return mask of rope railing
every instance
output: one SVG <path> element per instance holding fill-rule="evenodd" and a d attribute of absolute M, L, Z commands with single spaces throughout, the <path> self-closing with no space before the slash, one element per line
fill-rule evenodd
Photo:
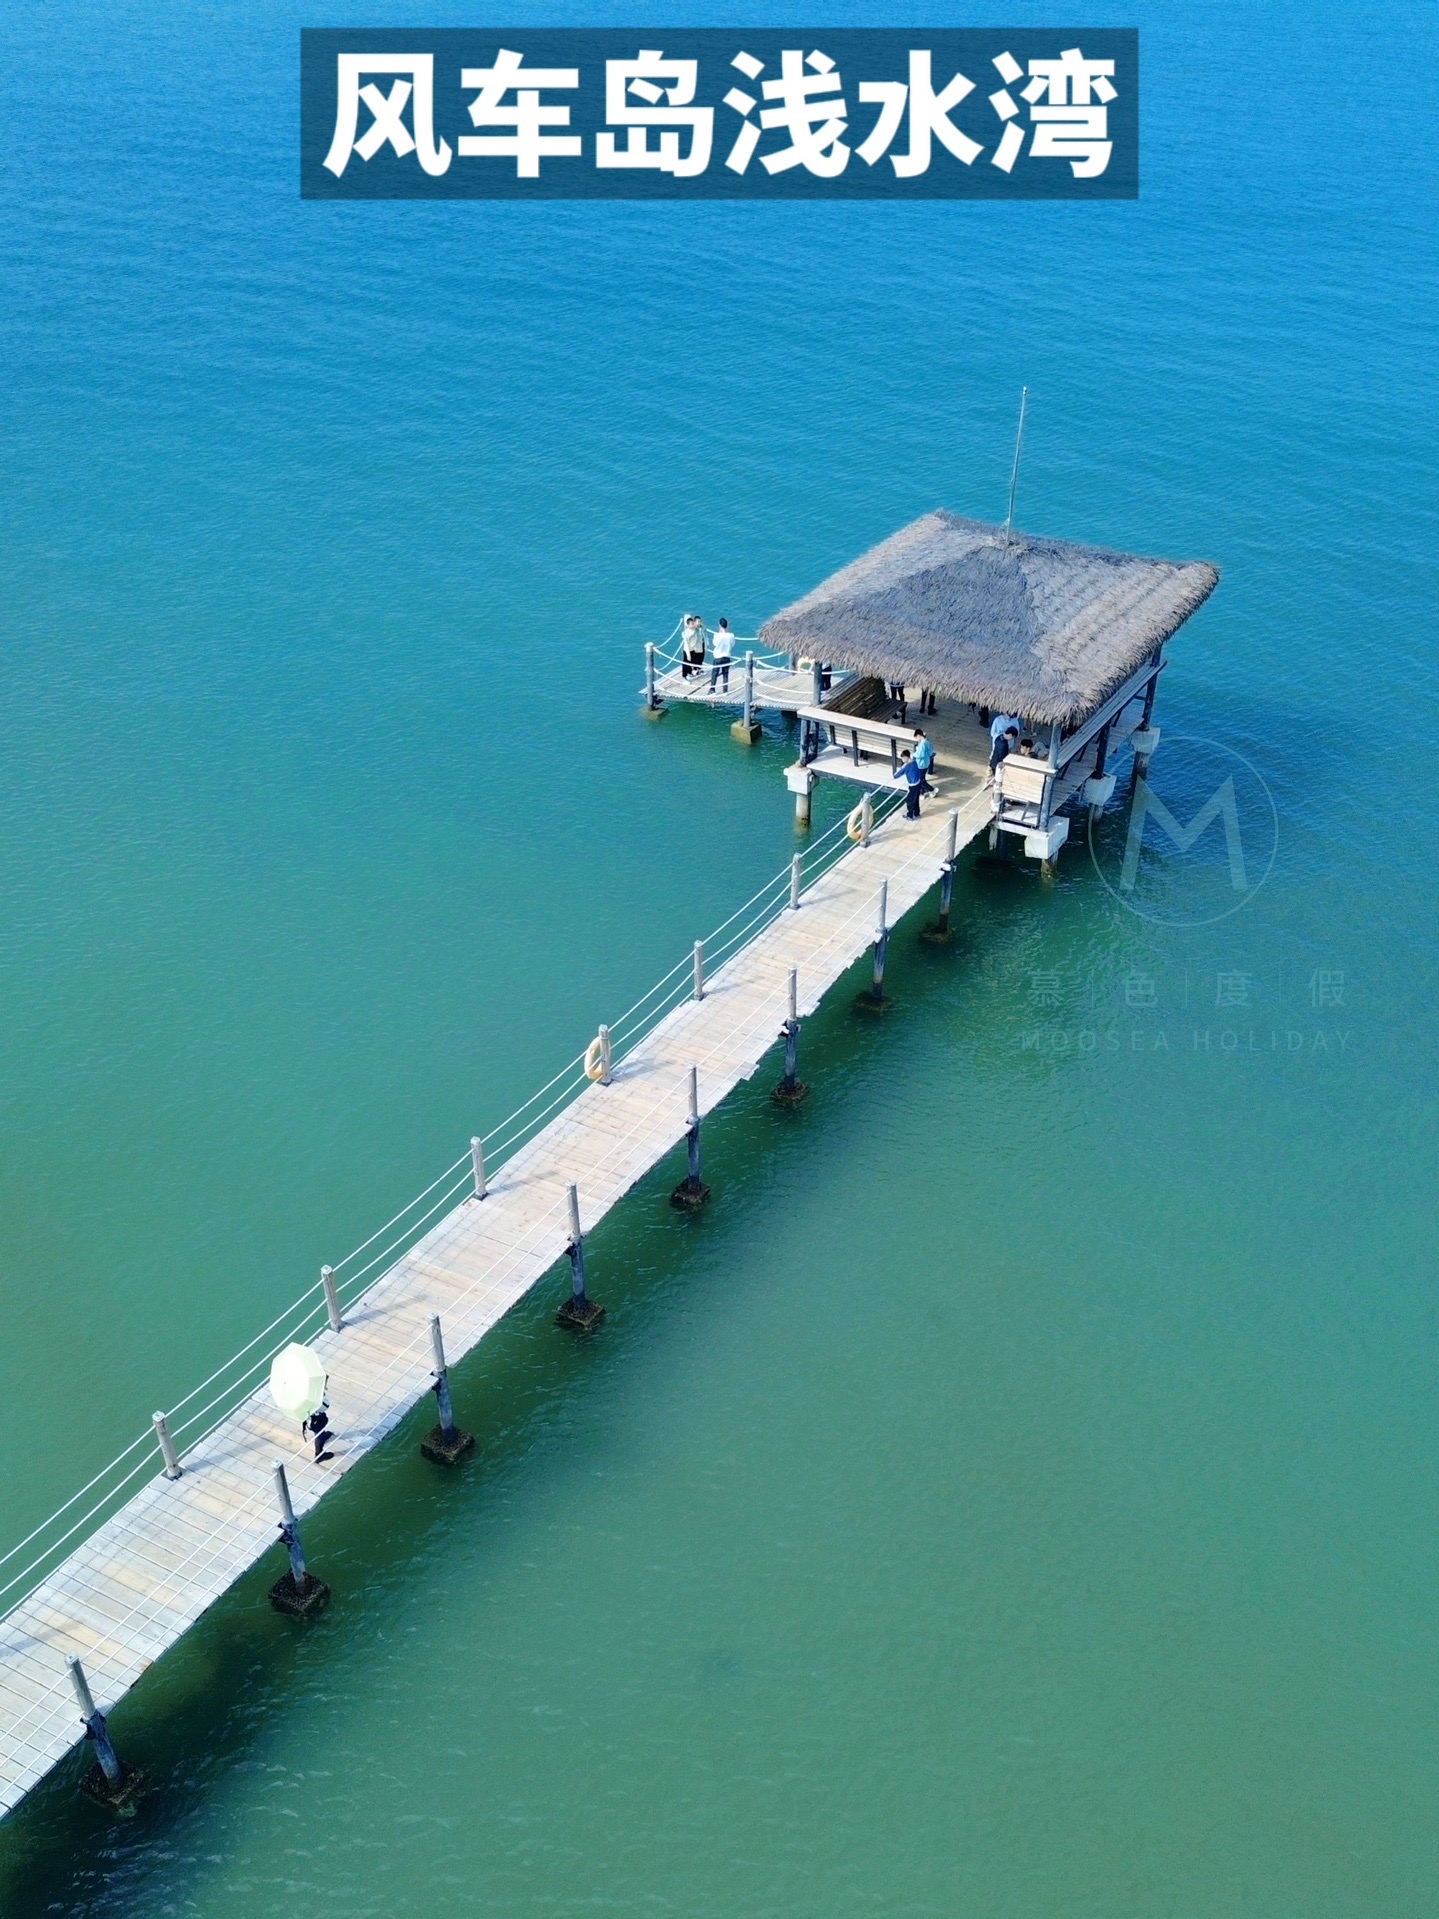
<path fill-rule="evenodd" d="M 278 1350 L 321 1329 L 327 1321 L 322 1283 L 310 1286 L 164 1414 L 172 1437 L 191 1451 L 251 1395 Z M 45 1576 L 71 1541 L 115 1511 L 122 1493 L 141 1475 L 158 1471 L 153 1430 L 136 1437 L 62 1504 L 0 1556 L 0 1575 L 40 1540 L 38 1549 L 0 1584 L 9 1611 Z M 339 1301 L 350 1309 L 388 1275 L 434 1221 L 474 1188 L 472 1161 L 468 1151 L 331 1268 Z M 582 1052 L 481 1139 L 488 1180 L 589 1085 Z M 787 864 L 702 941 L 706 982 L 789 905 L 793 870 Z M 692 954 L 685 955 L 609 1026 L 612 1060 L 618 1064 L 693 994 Z M 803 888 L 811 886 L 851 850 L 843 814 L 800 854 Z M 876 826 L 901 804 L 901 795 L 883 792 L 872 798 Z"/>

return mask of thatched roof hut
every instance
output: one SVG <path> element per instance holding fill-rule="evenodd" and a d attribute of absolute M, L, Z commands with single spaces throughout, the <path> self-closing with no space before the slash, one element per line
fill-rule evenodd
<path fill-rule="evenodd" d="M 759 638 L 777 651 L 821 657 L 837 666 L 1018 714 L 1032 722 L 1081 723 L 1204 602 L 1219 578 L 1215 568 L 1203 562 L 1175 563 L 1004 530 L 938 509 L 907 525 L 762 625 Z"/>

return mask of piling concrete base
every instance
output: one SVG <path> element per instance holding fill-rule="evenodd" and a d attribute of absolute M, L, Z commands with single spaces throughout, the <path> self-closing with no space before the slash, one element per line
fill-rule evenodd
<path fill-rule="evenodd" d="M 702 1181 L 692 1184 L 687 1177 L 671 1193 L 670 1202 L 674 1207 L 684 1210 L 699 1210 L 711 1197 L 711 1188 Z"/>
<path fill-rule="evenodd" d="M 792 1108 L 800 1104 L 807 1096 L 810 1089 L 808 1084 L 797 1079 L 790 1085 L 783 1080 L 773 1089 L 772 1096 L 773 1102 L 783 1107 Z"/>
<path fill-rule="evenodd" d="M 880 1016 L 888 1013 L 892 1003 L 888 997 L 876 997 L 871 990 L 867 989 L 854 996 L 854 1011 L 870 1016 Z"/>
<path fill-rule="evenodd" d="M 97 1762 L 86 1773 L 81 1781 L 81 1789 L 88 1797 L 126 1816 L 132 1815 L 137 1801 L 146 1783 L 146 1775 L 141 1770 L 122 1767 L 121 1779 L 113 1786 Z"/>
<path fill-rule="evenodd" d="M 275 1609 L 291 1616 L 303 1618 L 313 1616 L 325 1608 L 330 1601 L 331 1593 L 327 1583 L 306 1572 L 303 1587 L 298 1587 L 288 1569 L 269 1591 L 269 1601 Z"/>
<path fill-rule="evenodd" d="M 473 1435 L 456 1427 L 447 1435 L 438 1423 L 420 1442 L 421 1454 L 431 1461 L 449 1466 L 454 1464 L 473 1449 L 475 1443 Z"/>
<path fill-rule="evenodd" d="M 730 728 L 731 736 L 738 742 L 747 746 L 757 743 L 761 737 L 762 729 L 758 723 L 752 722 L 748 724 L 741 718 L 733 723 Z"/>
<path fill-rule="evenodd" d="M 953 937 L 952 929 L 938 921 L 926 925 L 920 930 L 919 937 L 924 942 L 934 945 L 942 945 L 950 943 Z"/>
<path fill-rule="evenodd" d="M 570 1297 L 557 1312 L 555 1322 L 557 1326 L 580 1332 L 587 1332 L 594 1329 L 605 1316 L 605 1306 L 587 1298 L 580 1300 Z"/>

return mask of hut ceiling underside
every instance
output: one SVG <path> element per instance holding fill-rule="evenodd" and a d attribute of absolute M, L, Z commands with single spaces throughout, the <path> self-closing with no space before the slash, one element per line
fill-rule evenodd
<path fill-rule="evenodd" d="M 777 650 L 820 656 L 836 665 L 1019 714 L 1030 720 L 1078 723 L 1086 718 L 1207 599 L 1219 577 L 1212 565 L 1141 557 L 1003 530 L 938 510 L 908 525 L 765 623 L 759 637 Z"/>

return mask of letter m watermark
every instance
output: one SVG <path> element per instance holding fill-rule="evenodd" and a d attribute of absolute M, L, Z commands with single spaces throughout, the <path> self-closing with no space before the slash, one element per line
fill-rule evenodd
<path fill-rule="evenodd" d="M 1232 886 L 1237 891 L 1246 891 L 1247 881 L 1233 776 L 1227 777 L 1184 828 L 1143 778 L 1136 783 L 1119 886 L 1128 891 L 1135 886 L 1146 818 L 1152 814 L 1180 854 L 1188 852 L 1217 815 L 1223 820 Z"/>

